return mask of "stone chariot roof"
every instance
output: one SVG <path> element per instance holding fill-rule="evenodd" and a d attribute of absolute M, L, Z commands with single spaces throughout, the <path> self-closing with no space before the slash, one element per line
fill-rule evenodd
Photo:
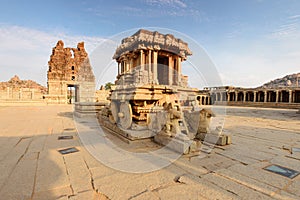
<path fill-rule="evenodd" d="M 152 32 L 147 30 L 141 29 L 131 36 L 123 39 L 120 46 L 117 48 L 115 53 L 113 57 L 113 59 L 117 59 L 122 56 L 122 55 L 133 51 L 149 49 L 154 50 L 162 50 L 170 52 L 180 56 L 185 59 L 186 59 L 187 56 L 192 55 L 192 51 L 188 48 L 188 44 L 182 40 L 178 38 L 175 38 L 173 35 L 169 34 L 164 35 L 156 31 Z"/>

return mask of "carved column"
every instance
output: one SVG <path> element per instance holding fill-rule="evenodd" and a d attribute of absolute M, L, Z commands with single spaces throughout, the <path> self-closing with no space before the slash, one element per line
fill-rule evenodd
<path fill-rule="evenodd" d="M 152 68 L 152 61 L 151 57 L 152 59 L 152 54 L 151 50 L 148 50 L 148 70 L 149 76 Z"/>
<path fill-rule="evenodd" d="M 230 100 L 230 93 L 228 92 L 224 93 L 227 94 L 227 102 L 231 101 Z"/>
<path fill-rule="evenodd" d="M 247 92 L 245 90 L 243 93 L 243 102 L 246 102 L 246 98 Z"/>
<path fill-rule="evenodd" d="M 131 56 L 129 59 L 129 71 L 132 71 L 133 65 L 133 61 Z"/>
<path fill-rule="evenodd" d="M 173 83 L 173 67 L 172 69 L 173 63 L 173 57 L 171 56 L 169 56 L 169 60 L 168 73 L 168 77 L 169 75 L 168 79 L 169 85 L 172 85 Z"/>
<path fill-rule="evenodd" d="M 124 67 L 124 61 L 121 61 L 121 74 L 123 74 L 125 70 Z"/>
<path fill-rule="evenodd" d="M 264 102 L 267 102 L 267 91 L 264 91 Z"/>
<path fill-rule="evenodd" d="M 239 92 L 235 91 L 235 102 L 237 102 L 238 98 L 238 93 Z"/>
<path fill-rule="evenodd" d="M 289 90 L 289 103 L 292 103 L 292 90 Z"/>
<path fill-rule="evenodd" d="M 283 94 L 281 89 L 280 94 L 280 102 L 283 102 Z"/>
<path fill-rule="evenodd" d="M 158 81 L 157 76 L 157 60 L 158 56 L 157 51 L 154 51 L 153 54 L 153 79 L 154 83 L 157 83 L 157 79 Z"/>
<path fill-rule="evenodd" d="M 256 96 L 257 92 L 255 91 L 253 91 L 253 95 L 254 99 L 253 97 L 253 102 L 256 102 Z"/>
<path fill-rule="evenodd" d="M 276 90 L 276 103 L 278 103 L 279 97 L 279 92 L 280 91 Z"/>
<path fill-rule="evenodd" d="M 177 64 L 178 72 L 177 71 L 178 77 L 177 76 L 178 79 L 178 85 L 180 85 L 181 81 L 181 57 L 177 57 L 179 58 L 176 60 L 178 60 Z"/>
<path fill-rule="evenodd" d="M 126 72 L 130 71 L 129 70 L 129 63 L 127 59 L 125 63 L 126 67 Z"/>
<path fill-rule="evenodd" d="M 143 50 L 140 50 L 140 64 L 141 70 L 144 70 L 144 61 L 145 63 L 144 59 L 144 55 Z"/>

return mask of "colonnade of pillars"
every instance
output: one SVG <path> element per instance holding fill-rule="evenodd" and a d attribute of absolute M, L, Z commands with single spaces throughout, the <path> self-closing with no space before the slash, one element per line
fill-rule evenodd
<path fill-rule="evenodd" d="M 213 102 L 217 101 L 238 102 L 267 102 L 282 103 L 280 102 L 289 103 L 300 103 L 300 90 L 266 90 L 262 91 L 244 91 L 222 92 L 212 92 L 211 97 Z"/>
<path fill-rule="evenodd" d="M 158 68 L 158 64 L 164 64 L 158 62 L 159 55 L 159 51 L 147 49 L 148 50 L 139 50 L 138 52 L 132 53 L 127 53 L 129 54 L 123 56 L 117 61 L 118 63 L 118 75 L 121 75 L 127 72 L 129 72 L 134 68 L 138 66 L 140 66 L 141 70 L 148 70 L 149 74 L 153 74 L 151 78 L 155 83 L 159 83 L 158 78 L 160 74 L 159 75 Z M 168 56 L 165 55 L 164 57 L 168 57 L 168 76 L 166 77 L 168 80 L 168 84 L 172 85 L 173 84 L 177 85 L 181 80 L 181 74 L 182 70 L 181 68 L 181 64 L 182 58 L 177 55 L 172 55 L 168 54 Z"/>
<path fill-rule="evenodd" d="M 197 98 L 199 105 L 210 105 L 211 104 L 210 97 L 207 95 L 201 95 L 197 96 Z"/>

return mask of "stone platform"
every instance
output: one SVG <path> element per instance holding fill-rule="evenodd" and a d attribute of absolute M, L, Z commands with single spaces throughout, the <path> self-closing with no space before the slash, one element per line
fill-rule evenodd
<path fill-rule="evenodd" d="M 78 117 L 95 117 L 99 111 L 100 111 L 102 107 L 106 106 L 108 104 L 105 102 L 77 102 L 73 105 L 75 105 L 74 115 Z"/>

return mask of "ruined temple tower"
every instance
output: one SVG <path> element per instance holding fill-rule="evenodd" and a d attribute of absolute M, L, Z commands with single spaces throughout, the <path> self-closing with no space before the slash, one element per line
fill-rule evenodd
<path fill-rule="evenodd" d="M 48 78 L 48 93 L 45 97 L 48 103 L 63 103 L 86 102 L 94 102 L 95 84 L 95 78 L 89 60 L 88 55 L 84 47 L 84 42 L 78 43 L 77 48 L 65 48 L 63 41 L 59 40 L 53 49 L 50 57 L 50 61 L 48 62 L 49 68 L 47 76 Z"/>

